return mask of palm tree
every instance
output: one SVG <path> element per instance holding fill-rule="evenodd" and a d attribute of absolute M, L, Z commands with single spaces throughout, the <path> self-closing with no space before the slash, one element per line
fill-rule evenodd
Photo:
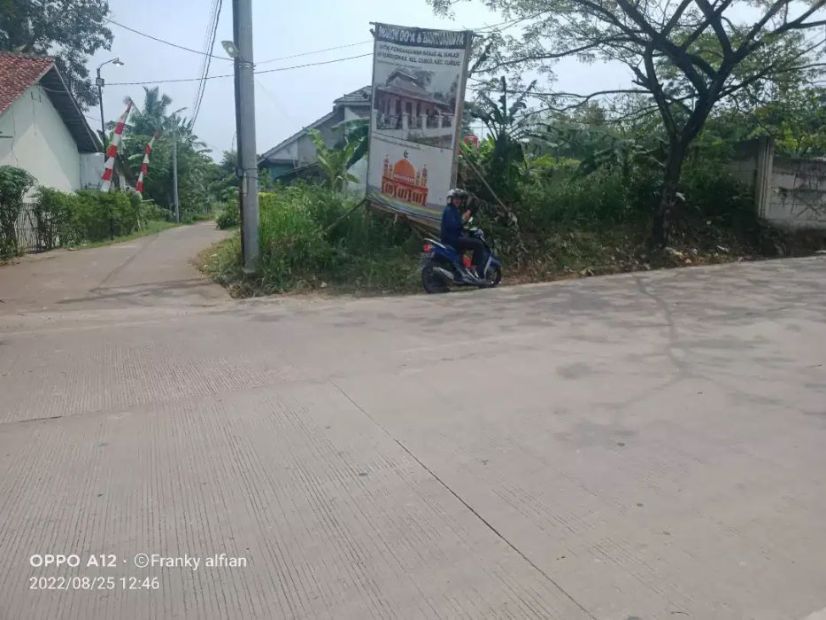
<path fill-rule="evenodd" d="M 143 87 L 145 92 L 143 106 L 132 114 L 129 128 L 131 132 L 144 135 L 151 135 L 157 132 L 163 132 L 170 129 L 178 124 L 177 118 L 184 107 L 169 114 L 168 109 L 172 102 L 172 98 L 165 94 L 160 94 L 158 86 L 151 88 Z"/>

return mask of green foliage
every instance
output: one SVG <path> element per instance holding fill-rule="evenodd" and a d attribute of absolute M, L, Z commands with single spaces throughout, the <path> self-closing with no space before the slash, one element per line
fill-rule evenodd
<path fill-rule="evenodd" d="M 587 62 L 624 63 L 631 77 L 620 89 L 585 93 L 559 93 L 543 98 L 558 110 L 572 109 L 596 97 L 610 97 L 616 103 L 629 94 L 637 95 L 659 119 L 658 133 L 666 138 L 659 200 L 654 207 L 651 236 L 654 245 L 663 246 L 667 241 L 670 216 L 678 201 L 677 193 L 684 160 L 709 118 L 727 106 L 753 105 L 777 90 L 782 91 L 822 75 L 821 44 L 813 34 L 821 31 L 824 3 L 764 2 L 741 0 L 720 3 L 656 0 L 649 2 L 589 2 L 562 0 L 484 0 L 487 7 L 520 24 L 521 36 L 492 35 L 476 67 L 481 74 L 506 68 L 518 74 L 527 70 L 550 71 L 552 62 L 568 57 Z M 428 0 L 438 13 L 451 13 L 453 0 Z"/>
<path fill-rule="evenodd" d="M 16 227 L 17 220 L 23 208 L 23 198 L 27 191 L 34 185 L 35 179 L 24 170 L 9 166 L 0 166 L 0 258 L 4 259 L 18 254 L 19 250 Z"/>
<path fill-rule="evenodd" d="M 261 256 L 257 278 L 253 281 L 244 278 L 241 269 L 240 245 L 236 241 L 228 242 L 214 257 L 208 270 L 221 282 L 233 285 L 240 294 L 249 294 L 320 288 L 328 285 L 349 290 L 398 290 L 416 287 L 416 254 L 419 249 L 418 239 L 406 226 L 394 223 L 391 218 L 370 211 L 347 198 L 326 188 L 307 185 L 295 185 L 260 195 L 260 232 Z"/>
<path fill-rule="evenodd" d="M 498 198 L 507 201 L 515 199 L 518 194 L 518 185 L 527 171 L 525 167 L 525 141 L 531 134 L 533 127 L 530 116 L 525 113 L 529 96 L 535 85 L 534 81 L 514 99 L 510 100 L 507 79 L 503 76 L 496 83 L 500 95 L 496 101 L 485 93 L 480 93 L 478 101 L 469 106 L 469 113 L 484 123 L 488 131 L 488 137 L 481 142 L 478 150 L 465 143 L 462 148 L 462 155 L 467 168 L 462 175 L 470 187 L 489 200 L 494 199 L 487 187 L 478 182 L 476 171 L 481 172 L 488 183 L 494 190 Z"/>
<path fill-rule="evenodd" d="M 216 220 L 217 227 L 222 230 L 236 227 L 240 225 L 240 203 L 236 200 L 234 201 L 228 201 L 222 204 Z"/>
<path fill-rule="evenodd" d="M 110 49 L 113 37 L 105 22 L 109 12 L 109 3 L 105 0 L 68 1 L 64 0 L 0 0 L 0 51 L 9 51 L 37 55 L 50 55 L 55 57 L 57 65 L 69 88 L 81 104 L 88 106 L 97 103 L 97 92 L 90 78 L 86 63 L 90 56 L 101 49 Z"/>
<path fill-rule="evenodd" d="M 76 193 L 72 210 L 71 221 L 71 243 L 80 243 L 84 241 L 99 241 L 131 233 L 138 228 L 139 216 L 139 203 L 131 196 L 121 192 L 103 193 L 91 190 Z"/>
<path fill-rule="evenodd" d="M 191 222 L 197 217 L 207 215 L 211 204 L 217 200 L 225 200 L 229 186 L 227 182 L 225 169 L 212 161 L 205 145 L 193 132 L 189 121 L 181 116 L 182 109 L 170 111 L 172 99 L 155 88 L 144 88 L 144 102 L 132 116 L 124 138 L 122 151 L 126 159 L 136 171 L 140 167 L 146 144 L 157 134 L 150 160 L 149 172 L 145 179 L 143 196 L 171 213 L 174 209 L 172 154 L 173 142 L 177 147 L 178 177 L 178 192 L 182 222 Z"/>
<path fill-rule="evenodd" d="M 46 250 L 57 247 L 93 243 L 130 235 L 146 227 L 149 222 L 165 220 L 166 213 L 150 202 L 142 202 L 138 194 L 121 192 L 103 193 L 91 190 L 74 193 L 68 193 L 41 187 L 37 192 L 34 207 L 39 247 Z"/>
<path fill-rule="evenodd" d="M 335 192 L 340 192 L 346 189 L 348 182 L 354 182 L 358 179 L 347 171 L 352 164 L 357 151 L 362 150 L 366 136 L 360 139 L 352 139 L 347 135 L 341 148 L 329 148 L 318 130 L 310 130 L 310 136 L 316 149 L 317 162 L 326 180 L 327 187 Z"/>
<path fill-rule="evenodd" d="M 72 217 L 77 201 L 77 195 L 45 187 L 39 187 L 35 196 L 34 211 L 38 246 L 44 250 L 50 250 L 62 244 L 65 245 L 71 243 L 73 235 L 72 226 Z"/>

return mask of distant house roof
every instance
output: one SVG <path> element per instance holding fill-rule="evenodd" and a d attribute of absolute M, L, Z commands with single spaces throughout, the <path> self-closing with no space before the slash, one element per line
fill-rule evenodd
<path fill-rule="evenodd" d="M 275 146 L 264 153 L 259 159 L 259 163 L 266 161 L 272 162 L 283 161 L 273 157 L 276 153 L 308 133 L 312 129 L 317 128 L 335 117 L 339 109 L 346 107 L 357 107 L 364 106 L 369 109 L 371 103 L 372 87 L 368 85 L 359 89 L 346 94 L 333 101 L 334 109 L 327 114 L 283 140 Z M 363 117 L 369 116 L 369 112 L 363 115 Z M 357 113 L 358 117 L 362 115 Z"/>
<path fill-rule="evenodd" d="M 355 106 L 360 105 L 369 106 L 371 102 L 372 89 L 370 85 L 368 85 L 350 93 L 344 95 L 334 101 L 334 105 L 342 105 Z"/>
<path fill-rule="evenodd" d="M 29 88 L 39 83 L 43 88 L 73 137 L 80 152 L 98 152 L 102 150 L 100 139 L 90 128 L 79 105 L 67 87 L 52 58 L 0 52 L 0 114 L 4 113 Z"/>
<path fill-rule="evenodd" d="M 273 155 L 283 148 L 307 133 L 312 129 L 314 129 L 335 117 L 336 111 L 334 110 L 288 137 L 274 147 L 270 149 L 261 156 L 259 163 L 263 161 L 278 161 L 271 159 Z"/>

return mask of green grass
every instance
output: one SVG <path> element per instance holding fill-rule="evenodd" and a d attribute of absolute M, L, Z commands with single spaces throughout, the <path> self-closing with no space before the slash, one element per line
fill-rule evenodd
<path fill-rule="evenodd" d="M 143 229 L 134 232 L 128 235 L 118 236 L 111 239 L 93 242 L 86 242 L 68 248 L 74 250 L 81 249 L 87 249 L 100 247 L 128 241 L 147 236 L 156 234 L 180 225 L 173 222 L 152 220 L 148 222 Z"/>

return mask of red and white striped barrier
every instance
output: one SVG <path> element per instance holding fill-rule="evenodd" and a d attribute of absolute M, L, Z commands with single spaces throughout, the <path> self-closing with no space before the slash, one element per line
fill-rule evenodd
<path fill-rule="evenodd" d="M 148 172 L 149 161 L 155 139 L 157 138 L 158 134 L 156 133 L 145 147 L 145 153 L 142 162 L 138 179 L 137 180 L 135 188 L 139 194 L 143 194 L 144 184 L 144 179 Z"/>
<path fill-rule="evenodd" d="M 113 133 L 112 138 L 106 152 L 106 157 L 100 190 L 107 193 L 110 189 L 115 161 L 121 141 L 127 118 L 132 108 L 133 102 L 129 100 L 126 110 L 120 118 Z"/>

